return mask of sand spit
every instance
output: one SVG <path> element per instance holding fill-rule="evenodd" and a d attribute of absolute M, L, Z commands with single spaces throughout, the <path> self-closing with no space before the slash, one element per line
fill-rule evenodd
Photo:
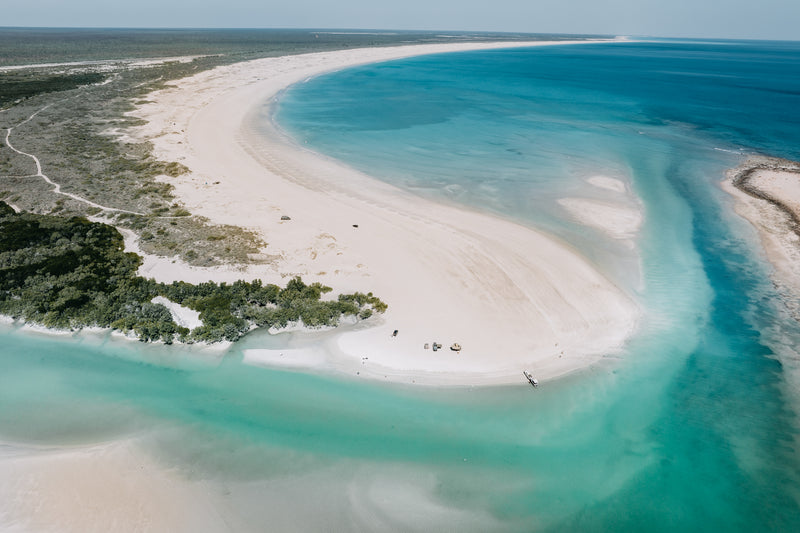
<path fill-rule="evenodd" d="M 432 202 L 368 177 L 344 165 L 298 146 L 264 121 L 272 101 L 286 87 L 326 72 L 356 65 L 439 52 L 569 43 L 467 43 L 359 49 L 263 59 L 222 67 L 177 81 L 173 86 L 147 95 L 148 102 L 131 113 L 148 123 L 126 133 L 129 137 L 153 142 L 158 158 L 184 163 L 192 172 L 169 180 L 187 209 L 214 222 L 242 226 L 257 231 L 269 245 L 262 252 L 274 259 L 268 264 L 252 264 L 244 268 L 197 269 L 173 259 L 147 257 L 142 273 L 162 281 L 215 279 L 219 281 L 260 278 L 267 282 L 284 284 L 291 275 L 333 286 L 336 292 L 372 291 L 390 304 L 386 315 L 370 319 L 373 328 L 351 328 L 338 336 L 332 349 L 338 368 L 355 369 L 368 356 L 371 370 L 357 375 L 404 382 L 475 384 L 518 382 L 525 368 L 546 379 L 589 365 L 620 346 L 634 329 L 639 312 L 634 303 L 576 251 L 543 233 L 498 218 Z M 444 349 L 435 353 L 424 346 L 442 342 Z M 464 348 L 458 353 L 447 348 L 457 341 Z"/>
<path fill-rule="evenodd" d="M 751 157 L 737 168 L 730 170 L 722 184 L 723 189 L 733 195 L 737 201 L 735 206 L 736 212 L 745 218 L 757 229 L 767 257 L 776 269 L 774 278 L 779 287 L 789 295 L 800 294 L 800 163 L 782 159 L 765 157 Z M 800 319 L 800 307 L 796 302 L 796 298 L 787 298 L 786 301 L 795 317 Z"/>

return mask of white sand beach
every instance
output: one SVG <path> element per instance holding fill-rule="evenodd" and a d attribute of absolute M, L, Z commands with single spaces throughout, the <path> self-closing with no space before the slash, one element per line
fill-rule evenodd
<path fill-rule="evenodd" d="M 449 205 L 441 205 L 381 182 L 295 144 L 263 120 L 269 104 L 286 87 L 326 72 L 357 65 L 431 53 L 518 46 L 577 45 L 573 43 L 462 43 L 359 49 L 262 59 L 222 67 L 186 78 L 152 94 L 132 114 L 148 123 L 127 132 L 120 139 L 151 140 L 159 159 L 184 163 L 192 172 L 176 178 L 162 177 L 174 185 L 176 194 L 191 212 L 217 222 L 255 229 L 267 244 L 262 254 L 276 259 L 269 263 L 205 269 L 190 267 L 172 258 L 146 257 L 141 273 L 166 282 L 179 279 L 188 281 L 254 279 L 281 285 L 297 274 L 307 282 L 318 281 L 333 287 L 334 292 L 371 291 L 390 305 L 386 314 L 337 335 L 334 349 L 326 358 L 306 357 L 313 362 L 336 360 L 333 368 L 364 377 L 429 384 L 481 384 L 519 382 L 525 368 L 543 380 L 586 367 L 618 349 L 635 328 L 639 311 L 634 302 L 575 250 L 548 235 L 507 220 Z M 445 349 L 435 352 L 423 346 L 439 342 Z M 457 341 L 463 348 L 459 354 L 447 349 Z"/>

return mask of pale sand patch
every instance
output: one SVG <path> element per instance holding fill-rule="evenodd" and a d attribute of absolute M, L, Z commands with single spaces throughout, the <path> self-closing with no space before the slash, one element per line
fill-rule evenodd
<path fill-rule="evenodd" d="M 152 299 L 152 303 L 163 304 L 169 311 L 174 321 L 180 326 L 188 328 L 191 330 L 195 328 L 203 325 L 203 323 L 200 319 L 200 313 L 187 307 L 185 307 L 161 296 L 157 296 Z"/>
<path fill-rule="evenodd" d="M 565 198 L 557 200 L 559 204 L 565 208 L 576 220 L 585 225 L 599 229 L 615 239 L 626 240 L 634 238 L 638 232 L 643 220 L 641 210 L 629 204 L 617 202 L 612 202 L 579 198 Z"/>
<path fill-rule="evenodd" d="M 606 176 L 593 176 L 585 180 L 590 184 L 598 188 L 604 189 L 623 194 L 627 192 L 627 188 L 624 181 Z"/>
<path fill-rule="evenodd" d="M 255 229 L 269 244 L 264 252 L 278 258 L 272 264 L 206 269 L 189 268 L 175 259 L 146 258 L 143 273 L 163 281 L 255 279 L 283 285 L 294 274 L 332 286 L 337 292 L 372 291 L 390 304 L 385 316 L 370 320 L 376 326 L 347 332 L 339 336 L 334 354 L 354 368 L 367 356 L 388 378 L 408 382 L 424 375 L 427 382 L 470 383 L 519 382 L 522 368 L 533 370 L 540 377 L 552 377 L 589 365 L 605 353 L 617 349 L 634 329 L 639 310 L 633 302 L 573 249 L 544 234 L 508 221 L 429 201 L 365 176 L 342 164 L 298 147 L 263 121 L 274 98 L 283 88 L 322 73 L 360 64 L 429 53 L 548 44 L 538 43 L 475 43 L 362 49 L 271 58 L 222 67 L 178 81 L 173 87 L 151 93 L 134 114 L 148 123 L 127 133 L 134 138 L 152 141 L 159 159 L 184 163 L 192 173 L 166 180 L 175 185 L 177 195 L 189 210 L 213 221 Z M 462 344 L 461 355 L 423 350 L 424 343 Z M 280 221 L 284 213 L 293 220 Z"/>
<path fill-rule="evenodd" d="M 614 239 L 621 241 L 628 249 L 635 250 L 635 239 L 643 222 L 643 209 L 641 201 L 629 189 L 624 180 L 601 175 L 586 178 L 588 184 L 602 191 L 599 198 L 562 198 L 557 201 L 570 215 L 574 219 L 583 225 L 597 229 Z"/>

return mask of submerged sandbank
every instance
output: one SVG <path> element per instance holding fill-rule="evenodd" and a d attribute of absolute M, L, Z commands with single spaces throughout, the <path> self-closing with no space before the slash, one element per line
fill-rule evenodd
<path fill-rule="evenodd" d="M 190 268 L 175 260 L 147 257 L 142 273 L 162 281 L 252 278 L 280 284 L 295 275 L 332 286 L 336 292 L 372 291 L 390 305 L 384 317 L 370 319 L 373 327 L 350 328 L 337 336 L 331 355 L 351 370 L 368 356 L 373 371 L 358 374 L 404 382 L 471 384 L 519 382 L 522 369 L 532 370 L 540 379 L 557 376 L 586 366 L 618 348 L 633 331 L 639 313 L 636 304 L 576 251 L 550 236 L 509 221 L 417 197 L 296 145 L 264 120 L 269 103 L 287 86 L 326 72 L 367 63 L 432 53 L 520 46 L 567 45 L 586 41 L 515 43 L 466 43 L 359 49 L 263 59 L 221 67 L 176 82 L 172 87 L 152 93 L 132 114 L 148 122 L 126 134 L 135 139 L 152 141 L 159 159 L 184 163 L 192 172 L 170 179 L 180 200 L 192 212 L 219 223 L 241 226 L 257 231 L 269 245 L 262 252 L 272 262 L 217 269 Z M 424 348 L 437 341 L 445 346 L 439 353 Z M 463 348 L 459 353 L 446 349 L 457 341 Z"/>
<path fill-rule="evenodd" d="M 191 482 L 178 472 L 163 468 L 139 450 L 134 441 L 119 441 L 113 443 L 85 446 L 49 448 L 0 444 L 0 498 L 4 503 L 0 508 L 0 528 L 6 531 L 60 531 L 64 532 L 139 531 L 221 531 L 228 529 L 226 522 L 215 508 L 219 506 L 217 491 L 209 484 L 199 481 Z"/>
<path fill-rule="evenodd" d="M 481 509 L 460 508 L 443 499 L 439 493 L 440 483 L 435 474 L 423 468 L 403 463 L 372 464 L 344 459 L 333 463 L 308 460 L 300 451 L 291 457 L 298 462 L 288 476 L 280 466 L 270 468 L 258 467 L 260 475 L 219 479 L 178 460 L 165 465 L 152 450 L 151 437 L 145 436 L 101 444 L 68 446 L 34 446 L 0 442 L 0 530 L 7 532 L 45 532 L 76 533 L 122 531 L 170 532 L 183 531 L 196 533 L 228 531 L 418 531 L 454 528 L 460 531 L 491 531 L 503 527 L 498 519 Z"/>
<path fill-rule="evenodd" d="M 597 229 L 613 239 L 621 241 L 629 249 L 635 249 L 635 240 L 643 223 L 643 208 L 638 198 L 629 190 L 624 181 L 612 177 L 597 175 L 586 179 L 587 184 L 605 193 L 602 198 L 578 197 L 568 197 L 559 199 L 558 203 L 564 208 L 571 217 L 585 226 Z"/>

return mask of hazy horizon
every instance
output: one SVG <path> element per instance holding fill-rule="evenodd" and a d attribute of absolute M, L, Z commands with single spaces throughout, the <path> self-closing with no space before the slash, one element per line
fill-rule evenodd
<path fill-rule="evenodd" d="M 77 0 L 68 4 L 55 0 L 30 0 L 24 4 L 4 6 L 2 28 L 200 29 L 336 29 L 367 31 L 417 31 L 619 35 L 686 38 L 782 40 L 800 40 L 800 4 L 789 0 L 764 0 L 758 5 L 742 0 L 730 0 L 702 3 L 691 0 L 675 0 L 667 5 L 659 0 L 607 0 L 603 2 L 588 0 L 540 0 L 533 2 L 518 0 L 498 0 L 490 5 L 472 0 L 408 0 L 402 3 L 376 5 L 366 0 L 343 0 L 335 4 L 320 0 L 297 0 L 290 5 L 265 5 L 255 0 L 141 0 L 135 4 L 110 4 L 102 0 Z"/>
<path fill-rule="evenodd" d="M 552 32 L 498 31 L 486 30 L 434 29 L 380 28 L 310 27 L 264 27 L 182 26 L 28 26 L 0 26 L 0 30 L 72 30 L 171 31 L 281 31 L 338 32 L 349 32 L 369 35 L 371 33 L 386 35 L 403 33 L 418 34 L 436 33 L 443 34 L 461 34 L 512 35 L 598 37 L 623 37 L 633 39 L 658 39 L 726 41 L 754 41 L 799 42 L 800 38 L 795 39 L 774 37 L 768 38 L 717 36 L 683 35 L 633 34 L 609 33 Z"/>

